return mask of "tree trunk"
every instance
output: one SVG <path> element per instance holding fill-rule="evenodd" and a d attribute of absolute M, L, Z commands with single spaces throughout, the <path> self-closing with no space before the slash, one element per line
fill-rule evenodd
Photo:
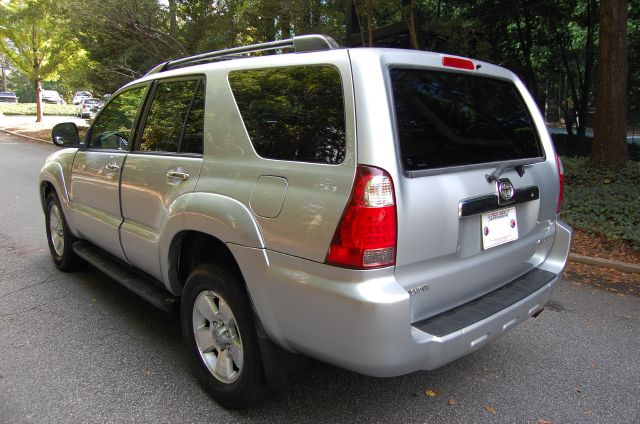
<path fill-rule="evenodd" d="M 416 4 L 415 0 L 411 0 L 408 2 L 402 2 L 402 13 L 406 24 L 409 31 L 411 46 L 413 49 L 420 50 L 417 33 L 415 16 Z M 406 6 L 405 3 L 409 3 Z"/>
<path fill-rule="evenodd" d="M 32 69 L 33 73 L 35 97 L 36 97 L 36 122 L 43 122 L 43 112 L 41 94 L 42 90 L 41 66 L 42 61 L 37 45 L 37 35 L 36 26 L 31 26 L 31 45 L 33 56 Z"/>
<path fill-rule="evenodd" d="M 595 0 L 589 0 L 587 6 L 587 33 L 585 51 L 585 58 L 584 67 L 585 65 L 584 77 L 581 82 L 581 94 L 580 103 L 578 109 L 578 116 L 579 118 L 577 130 L 577 134 L 579 138 L 584 138 L 588 119 L 589 99 L 589 94 L 591 86 L 592 76 L 592 71 L 594 59 L 594 34 L 595 20 L 596 4 Z"/>
<path fill-rule="evenodd" d="M 373 36 L 373 27 L 372 6 L 372 0 L 367 0 L 366 4 L 367 10 L 367 23 L 368 41 L 368 45 L 369 47 L 373 47 L 374 43 Z"/>
<path fill-rule="evenodd" d="M 34 86 L 36 98 L 36 122 L 42 122 L 43 120 L 43 112 L 41 94 L 42 91 L 41 80 L 36 78 Z"/>
<path fill-rule="evenodd" d="M 177 13 L 176 0 L 168 0 L 170 16 L 170 36 L 177 40 Z"/>
<path fill-rule="evenodd" d="M 515 23 L 520 49 L 525 66 L 524 75 L 527 86 L 535 99 L 539 107 L 542 106 L 536 74 L 533 63 L 532 56 L 533 41 L 532 38 L 532 26 L 530 18 L 526 9 L 525 9 L 523 15 L 518 9 L 514 9 L 513 16 L 513 22 Z"/>
<path fill-rule="evenodd" d="M 3 89 L 2 91 L 6 92 L 8 91 L 7 87 L 6 70 L 6 62 L 4 56 L 0 56 L 2 63 L 1 61 L 2 70 L 1 68 L 2 74 L 3 85 Z"/>
<path fill-rule="evenodd" d="M 626 143 L 627 93 L 628 56 L 627 29 L 628 0 L 602 0 L 600 10 L 600 41 L 598 51 L 599 60 L 598 65 L 598 83 L 596 99 L 596 122 L 594 130 L 594 139 L 591 156 L 591 167 L 602 166 L 616 170 L 620 169 L 625 165 L 628 155 Z"/>

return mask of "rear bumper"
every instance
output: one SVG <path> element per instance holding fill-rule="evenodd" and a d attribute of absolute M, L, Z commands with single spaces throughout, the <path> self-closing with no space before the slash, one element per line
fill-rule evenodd
<path fill-rule="evenodd" d="M 568 257 L 572 231 L 565 223 L 557 221 L 555 242 L 547 258 L 530 273 L 518 279 L 526 282 L 518 286 L 522 289 L 536 279 L 537 286 L 517 296 L 500 298 L 510 300 L 496 308 L 483 309 L 485 314 L 476 315 L 474 319 L 462 318 L 470 312 L 463 306 L 443 314 L 462 322 L 451 327 L 433 326 L 433 319 L 411 324 L 410 295 L 394 280 L 393 269 L 370 271 L 346 271 L 282 254 L 230 245 L 237 258 L 253 263 L 242 266 L 250 293 L 256 310 L 266 331 L 275 342 L 288 349 L 364 374 L 381 377 L 396 376 L 419 370 L 427 370 L 436 368 L 472 352 L 508 331 L 542 309 L 559 281 Z M 487 303 L 493 303 L 491 299 L 485 299 Z"/>

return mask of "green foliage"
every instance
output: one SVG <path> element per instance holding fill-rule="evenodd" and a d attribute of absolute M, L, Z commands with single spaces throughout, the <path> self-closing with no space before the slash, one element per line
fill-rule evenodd
<path fill-rule="evenodd" d="M 167 16 L 155 0 L 86 0 L 79 8 L 77 3 L 67 0 L 62 1 L 68 14 L 77 17 L 70 24 L 87 56 L 87 64 L 86 83 L 77 89 L 91 88 L 100 93 L 112 93 L 126 83 L 143 75 L 154 66 L 168 59 L 183 56 L 186 52 L 178 41 L 169 34 Z"/>
<path fill-rule="evenodd" d="M 66 16 L 62 14 L 58 3 L 53 0 L 16 0 L 0 4 L 0 50 L 8 59 L 13 67 L 27 76 L 33 81 L 37 80 L 56 79 L 61 64 L 73 59 L 78 50 L 74 38 L 69 30 Z"/>
<path fill-rule="evenodd" d="M 36 103 L 0 103 L 0 113 L 7 115 L 36 115 Z M 71 105 L 43 104 L 44 114 L 47 115 L 53 115 L 72 116 L 77 113 L 77 106 Z"/>
<path fill-rule="evenodd" d="M 628 241 L 636 248 L 640 250 L 640 162 L 628 162 L 625 168 L 618 173 L 603 169 L 591 169 L 587 158 L 562 158 L 565 174 L 565 192 L 561 215 L 568 222 L 572 225 L 600 235 Z"/>

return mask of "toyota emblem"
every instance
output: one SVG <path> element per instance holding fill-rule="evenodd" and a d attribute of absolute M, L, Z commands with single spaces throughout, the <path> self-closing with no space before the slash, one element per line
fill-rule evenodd
<path fill-rule="evenodd" d="M 498 191 L 500 196 L 503 200 L 508 201 L 512 199 L 515 191 L 513 185 L 507 180 L 499 182 Z"/>

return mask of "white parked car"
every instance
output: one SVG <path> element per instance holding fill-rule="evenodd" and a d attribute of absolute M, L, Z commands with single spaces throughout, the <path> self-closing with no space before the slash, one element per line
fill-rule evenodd
<path fill-rule="evenodd" d="M 93 98 L 92 93 L 91 93 L 87 91 L 77 91 L 74 96 L 72 101 L 74 105 L 76 105 L 80 104 L 81 100 L 85 98 Z"/>
<path fill-rule="evenodd" d="M 89 118 L 92 114 L 96 113 L 99 108 L 100 108 L 101 102 L 99 99 L 91 98 L 83 98 L 79 103 L 77 108 L 76 115 L 83 118 Z"/>

